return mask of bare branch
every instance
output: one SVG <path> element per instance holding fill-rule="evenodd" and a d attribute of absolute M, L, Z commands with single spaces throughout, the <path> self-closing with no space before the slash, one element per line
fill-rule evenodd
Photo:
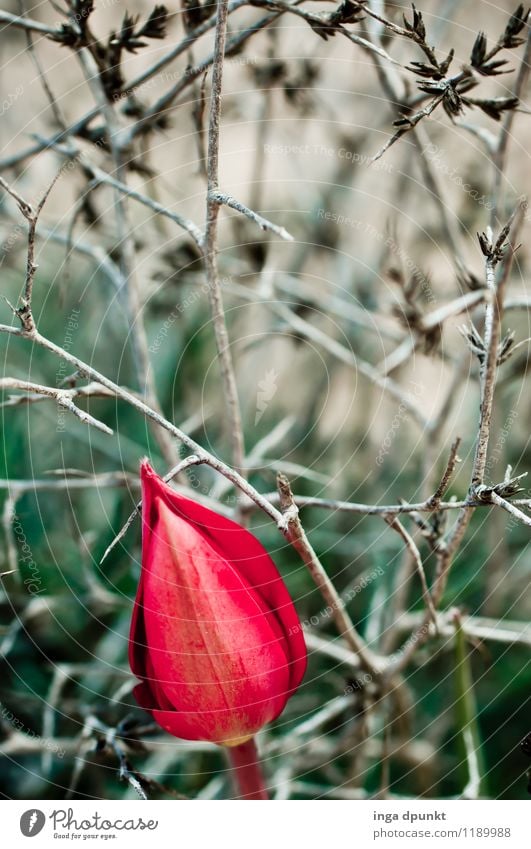
<path fill-rule="evenodd" d="M 86 375 L 112 391 L 115 395 L 128 403 L 139 412 L 158 425 L 166 430 L 201 458 L 201 462 L 210 466 L 225 476 L 261 507 L 268 516 L 274 520 L 276 524 L 282 524 L 282 514 L 250 485 L 239 473 L 210 453 L 205 451 L 197 442 L 138 397 L 129 390 L 121 387 L 91 366 L 43 336 L 37 331 L 30 333 L 12 326 L 0 325 L 0 331 L 12 335 L 26 338 L 48 350 L 70 363 L 82 374 Z"/>
<path fill-rule="evenodd" d="M 421 582 L 423 597 L 429 616 L 435 628 L 435 633 L 438 633 L 437 615 L 428 586 L 421 556 L 417 546 L 413 538 L 399 520 L 396 516 L 384 516 L 385 522 L 399 534 L 412 554 L 414 563 Z"/>
<path fill-rule="evenodd" d="M 529 527 L 531 527 L 531 517 L 526 514 L 509 501 L 500 496 L 495 491 L 491 491 L 490 496 L 493 503 L 497 505 Z"/>
<path fill-rule="evenodd" d="M 127 531 L 140 511 L 142 506 L 141 499 L 136 505 L 134 509 L 118 533 L 107 547 L 100 560 L 100 565 L 106 559 L 109 554 L 125 535 Z M 182 460 L 163 477 L 164 482 L 169 482 L 187 468 L 202 463 L 201 458 L 195 455 L 191 455 L 183 460 Z"/>
<path fill-rule="evenodd" d="M 274 224 L 267 219 L 252 210 L 236 199 L 226 194 L 219 191 L 212 191 L 209 198 L 220 205 L 225 205 L 243 214 L 257 225 L 260 229 L 274 233 L 284 240 L 289 241 L 293 241 L 293 237 L 282 227 Z"/>
<path fill-rule="evenodd" d="M 84 423 L 92 426 L 106 434 L 112 435 L 113 431 L 106 425 L 75 405 L 72 399 L 80 395 L 87 397 L 92 395 L 105 396 L 114 395 L 109 390 L 102 386 L 93 384 L 83 389 L 75 388 L 71 389 L 50 387 L 13 378 L 0 378 L 0 389 L 17 389 L 31 394 L 12 398 L 6 403 L 10 405 L 24 403 L 30 403 L 35 400 L 35 395 L 54 399 L 58 404 L 71 412 Z"/>
<path fill-rule="evenodd" d="M 97 184 L 106 185 L 113 187 L 123 194 L 137 201 L 158 214 L 162 215 L 172 221 L 188 233 L 199 248 L 203 248 L 204 234 L 200 229 L 191 219 L 174 212 L 155 200 L 120 181 L 90 162 L 85 154 L 77 152 L 72 156 L 79 161 L 83 168 L 89 172 Z"/>
<path fill-rule="evenodd" d="M 444 472 L 438 487 L 435 492 L 427 502 L 435 509 L 438 509 L 443 495 L 444 495 L 454 472 L 456 466 L 460 461 L 458 456 L 458 452 L 461 442 L 461 438 L 457 436 L 452 445 L 449 458 Z"/>
<path fill-rule="evenodd" d="M 294 502 L 289 482 L 285 475 L 278 473 L 277 482 L 283 519 L 281 529 L 289 542 L 299 554 L 327 604 L 332 610 L 332 615 L 340 633 L 350 647 L 359 657 L 361 665 L 375 678 L 379 677 L 379 671 L 375 664 L 372 654 L 355 628 L 347 613 L 343 602 L 307 538 L 299 518 L 298 509 Z"/>
<path fill-rule="evenodd" d="M 492 191 L 491 226 L 493 229 L 496 225 L 501 201 L 502 182 L 506 166 L 507 156 L 512 127 L 516 113 L 516 110 L 507 110 L 504 115 L 493 158 L 494 172 L 494 183 Z M 528 18 L 526 25 L 527 34 L 524 51 L 513 90 L 513 96 L 519 99 L 524 91 L 528 79 L 531 62 L 531 29 Z"/>
<path fill-rule="evenodd" d="M 219 277 L 217 258 L 218 254 L 217 239 L 219 203 L 215 196 L 219 189 L 219 146 L 223 65 L 225 51 L 227 22 L 227 0 L 218 0 L 215 44 L 213 58 L 213 75 L 208 134 L 207 179 L 208 184 L 204 254 L 209 298 L 215 337 L 224 390 L 224 399 L 228 421 L 228 427 L 232 448 L 232 459 L 234 468 L 243 475 L 245 451 L 242 423 L 235 375 L 224 311 L 223 299 Z"/>
<path fill-rule="evenodd" d="M 8 25 L 31 32 L 37 32 L 46 35 L 56 35 L 58 31 L 57 28 L 48 27 L 40 22 L 30 18 L 15 15 L 1 9 L 0 14 L 0 24 L 4 24 Z"/>
<path fill-rule="evenodd" d="M 31 335 L 36 329 L 32 309 L 32 302 L 33 284 L 37 266 L 35 262 L 35 235 L 39 216 L 52 189 L 61 175 L 60 170 L 53 179 L 35 208 L 25 200 L 10 186 L 0 177 L 0 184 L 16 201 L 22 214 L 28 222 L 28 242 L 26 275 L 23 293 L 20 299 L 22 305 L 15 310 L 16 317 L 18 317 L 25 332 Z"/>
<path fill-rule="evenodd" d="M 10 487 L 5 499 L 2 514 L 2 523 L 4 532 L 7 558 L 7 564 L 10 570 L 2 574 L 2 577 L 12 574 L 18 574 L 18 559 L 16 542 L 13 530 L 13 523 L 16 517 L 16 513 L 17 493 Z"/>

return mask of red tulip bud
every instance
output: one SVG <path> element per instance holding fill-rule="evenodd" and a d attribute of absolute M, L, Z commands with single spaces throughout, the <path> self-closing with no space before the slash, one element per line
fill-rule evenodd
<path fill-rule="evenodd" d="M 279 716 L 290 696 L 300 684 L 306 668 L 306 650 L 300 622 L 286 588 L 271 558 L 253 535 L 234 522 L 171 490 L 144 460 L 141 467 L 142 491 L 142 570 L 131 624 L 129 658 L 133 673 L 142 681 L 133 691 L 138 702 L 163 729 L 176 736 L 234 746 L 252 737 L 262 726 Z"/>

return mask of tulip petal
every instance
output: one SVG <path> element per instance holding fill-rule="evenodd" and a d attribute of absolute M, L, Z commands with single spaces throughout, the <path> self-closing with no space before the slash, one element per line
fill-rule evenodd
<path fill-rule="evenodd" d="M 145 460 L 141 467 L 141 475 L 145 491 L 151 495 L 147 503 L 143 502 L 143 522 L 146 507 L 148 524 L 152 521 L 153 499 L 155 493 L 174 511 L 196 527 L 210 542 L 218 552 L 237 567 L 253 587 L 264 599 L 268 608 L 276 617 L 286 639 L 285 649 L 289 659 L 290 673 L 289 695 L 296 690 L 305 674 L 307 662 L 307 653 L 301 624 L 288 591 L 270 556 L 255 536 L 233 521 L 177 493 L 165 484 Z"/>
<path fill-rule="evenodd" d="M 169 733 L 180 738 L 191 740 L 204 739 L 208 739 L 210 724 L 207 716 L 202 720 L 200 714 L 188 714 L 178 711 L 169 711 L 155 710 L 151 712 L 156 723 Z M 233 746 L 241 744 L 251 738 L 255 732 L 239 737 L 228 736 L 222 743 L 227 746 Z"/>
<path fill-rule="evenodd" d="M 157 520 L 150 530 L 146 555 L 146 562 L 156 563 L 156 568 L 146 569 L 143 585 L 143 614 L 149 654 L 158 686 L 176 709 L 189 714 L 199 723 L 205 718 L 209 724 L 209 739 L 221 742 L 238 736 L 242 721 L 251 734 L 281 712 L 288 697 L 289 677 L 283 641 L 271 626 L 268 612 L 243 576 L 210 545 L 189 522 L 176 516 L 162 500 L 157 506 Z"/>
<path fill-rule="evenodd" d="M 278 716 L 305 672 L 306 652 L 301 626 L 287 590 L 271 558 L 255 537 L 240 526 L 172 491 L 144 461 L 142 465 L 142 568 L 132 620 L 129 652 L 131 669 L 142 682 L 134 690 L 136 700 L 168 732 L 187 739 L 203 739 L 232 746 L 249 738 L 265 724 Z"/>

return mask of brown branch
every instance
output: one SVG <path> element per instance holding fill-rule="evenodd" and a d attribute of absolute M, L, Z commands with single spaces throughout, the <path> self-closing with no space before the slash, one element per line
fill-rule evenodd
<path fill-rule="evenodd" d="M 140 511 L 142 506 L 141 500 L 136 504 L 134 509 L 118 533 L 107 547 L 100 560 L 100 565 L 106 559 L 109 554 L 125 535 L 127 531 Z M 183 460 L 182 460 L 165 475 L 164 474 L 163 479 L 167 484 L 182 472 L 191 466 L 200 464 L 202 462 L 199 456 L 191 455 Z"/>
<path fill-rule="evenodd" d="M 444 495 L 455 470 L 456 466 L 460 461 L 457 453 L 462 440 L 458 436 L 454 441 L 451 448 L 450 454 L 444 473 L 438 486 L 433 495 L 429 498 L 427 503 L 435 510 L 439 509 L 442 497 Z"/>
<path fill-rule="evenodd" d="M 512 127 L 516 114 L 516 109 L 505 111 L 502 122 L 493 158 L 494 172 L 494 182 L 491 201 L 492 203 L 490 224 L 492 228 L 496 225 L 500 207 L 502 182 L 507 162 L 507 156 Z M 528 18 L 526 26 L 527 34 L 524 51 L 512 93 L 519 101 L 528 79 L 531 61 L 531 29 Z"/>
<path fill-rule="evenodd" d="M 48 26 L 40 22 L 33 19 L 12 14 L 6 11 L 2 10 L 0 12 L 0 24 L 4 24 L 12 26 L 16 28 L 22 29 L 28 32 L 37 32 L 49 36 L 55 36 L 59 31 L 57 28 Z"/>
<path fill-rule="evenodd" d="M 72 399 L 80 395 L 87 397 L 91 395 L 106 396 L 114 394 L 101 387 L 85 387 L 85 391 L 77 388 L 69 389 L 49 387 L 31 382 L 12 378 L 0 378 L 0 389 L 16 389 L 31 393 L 28 395 L 18 396 L 1 405 L 2 406 L 29 403 L 36 400 L 35 396 L 39 396 L 53 399 L 61 406 L 71 412 L 84 423 L 92 426 L 108 435 L 113 435 L 113 431 L 106 425 L 75 405 Z"/>
<path fill-rule="evenodd" d="M 332 611 L 332 616 L 340 633 L 344 638 L 349 647 L 358 655 L 361 665 L 373 677 L 378 678 L 380 674 L 375 659 L 356 629 L 347 612 L 343 601 L 338 593 L 307 538 L 301 523 L 288 479 L 280 472 L 277 476 L 277 483 L 283 520 L 280 527 L 286 538 L 302 559 L 316 585 L 319 589 L 325 601 Z"/>
<path fill-rule="evenodd" d="M 0 324 L 0 331 L 15 336 L 26 338 L 70 363 L 81 373 L 101 384 L 112 391 L 115 396 L 125 401 L 144 416 L 166 430 L 173 436 L 181 442 L 192 452 L 200 457 L 202 463 L 208 465 L 226 477 L 253 501 L 271 518 L 278 524 L 283 522 L 282 514 L 235 470 L 221 460 L 205 450 L 187 434 L 129 390 L 115 383 L 90 365 L 45 337 L 36 330 L 31 333 L 15 327 Z"/>
<path fill-rule="evenodd" d="M 209 198 L 214 202 L 220 205 L 225 205 L 241 213 L 254 223 L 261 229 L 265 231 L 269 231 L 286 241 L 293 241 L 293 237 L 283 227 L 276 225 L 231 196 L 219 191 L 212 191 Z"/>
<path fill-rule="evenodd" d="M 388 515 L 384 517 L 386 523 L 399 534 L 405 543 L 411 554 L 421 583 L 424 602 L 426 606 L 427 612 L 434 626 L 436 634 L 438 632 L 437 615 L 431 594 L 428 586 L 420 552 L 413 538 L 408 532 L 397 517 Z"/>
<path fill-rule="evenodd" d="M 16 201 L 21 213 L 28 222 L 28 242 L 26 276 L 23 293 L 20 299 L 21 306 L 13 310 L 15 314 L 19 319 L 24 331 L 31 334 L 35 329 L 35 324 L 32 312 L 32 298 L 34 278 L 37 268 L 35 260 L 35 234 L 39 216 L 54 185 L 61 175 L 59 170 L 35 208 L 25 200 L 4 180 L 0 176 L 0 184 Z"/>
<path fill-rule="evenodd" d="M 491 501 L 500 507 L 526 525 L 531 527 L 531 517 L 520 510 L 512 503 L 496 493 L 494 490 L 490 494 Z"/>
<path fill-rule="evenodd" d="M 219 362 L 222 375 L 227 421 L 232 448 L 232 463 L 237 472 L 243 475 L 245 452 L 243 432 L 237 387 L 224 310 L 223 299 L 218 269 L 218 252 L 217 241 L 218 219 L 220 204 L 216 197 L 219 187 L 219 152 L 222 82 L 227 23 L 227 0 L 218 0 L 218 12 L 213 60 L 213 75 L 208 134 L 207 179 L 208 184 L 204 254 L 209 299 Z"/>

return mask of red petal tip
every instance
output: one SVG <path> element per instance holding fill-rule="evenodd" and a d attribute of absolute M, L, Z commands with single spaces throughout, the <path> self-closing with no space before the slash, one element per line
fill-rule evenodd
<path fill-rule="evenodd" d="M 144 457 L 140 462 L 140 472 L 141 478 L 157 476 L 155 471 L 151 465 L 150 461 L 148 457 Z"/>

